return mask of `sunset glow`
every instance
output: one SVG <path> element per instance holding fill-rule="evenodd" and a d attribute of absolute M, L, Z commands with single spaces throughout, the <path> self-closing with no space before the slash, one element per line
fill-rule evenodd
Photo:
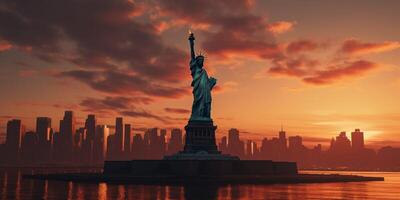
<path fill-rule="evenodd" d="M 75 110 L 79 123 L 83 123 L 88 114 L 96 114 L 100 124 L 113 124 L 116 116 L 121 116 L 136 129 L 155 127 L 166 128 L 183 128 L 188 120 L 193 99 L 190 84 L 189 55 L 187 36 L 192 31 L 196 33 L 196 49 L 206 53 L 205 67 L 212 76 L 218 79 L 213 96 L 212 117 L 217 126 L 218 137 L 224 136 L 230 128 L 240 129 L 242 138 L 250 138 L 260 142 L 262 138 L 276 136 L 282 125 L 288 135 L 302 135 L 306 144 L 322 143 L 326 148 L 331 138 L 337 136 L 342 131 L 349 133 L 358 128 L 364 132 L 367 146 L 376 148 L 387 145 L 399 146 L 400 124 L 400 29 L 398 25 L 400 2 L 356 1 L 339 3 L 332 1 L 248 1 L 244 0 L 226 1 L 194 1 L 195 5 L 185 3 L 185 0 L 169 1 L 101 1 L 94 5 L 81 1 L 61 0 L 44 7 L 34 1 L 9 3 L 8 1 L 0 3 L 0 140 L 4 142 L 6 121 L 17 117 L 30 129 L 34 129 L 36 116 L 47 116 L 53 118 L 55 122 L 62 118 L 64 110 Z M 58 124 L 54 123 L 54 128 L 58 131 Z"/>

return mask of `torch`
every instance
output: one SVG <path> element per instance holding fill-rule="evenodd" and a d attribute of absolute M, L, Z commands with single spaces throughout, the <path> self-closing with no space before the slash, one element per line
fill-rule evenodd
<path fill-rule="evenodd" d="M 191 58 L 194 59 L 195 59 L 194 44 L 194 39 L 195 41 L 194 35 L 191 31 L 190 29 L 189 31 L 189 37 L 188 39 L 190 43 L 191 54 Z"/>
<path fill-rule="evenodd" d="M 195 40 L 193 32 L 190 30 L 189 31 L 189 41 L 193 42 Z"/>

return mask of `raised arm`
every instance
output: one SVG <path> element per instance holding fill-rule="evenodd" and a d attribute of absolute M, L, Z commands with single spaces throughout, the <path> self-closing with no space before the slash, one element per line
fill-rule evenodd
<path fill-rule="evenodd" d="M 191 31 L 189 34 L 190 49 L 191 53 L 191 59 L 194 60 L 195 58 L 194 43 L 195 37 L 194 39 L 194 35 Z"/>

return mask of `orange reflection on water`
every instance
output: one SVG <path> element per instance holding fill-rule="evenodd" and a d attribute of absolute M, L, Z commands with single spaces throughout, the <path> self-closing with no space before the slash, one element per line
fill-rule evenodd
<path fill-rule="evenodd" d="M 105 183 L 100 183 L 98 186 L 98 198 L 99 200 L 103 200 L 107 199 L 107 184 Z"/>
<path fill-rule="evenodd" d="M 367 176 L 385 176 L 385 182 L 356 182 L 342 183 L 296 184 L 253 185 L 223 185 L 219 186 L 210 184 L 199 185 L 177 186 L 128 185 L 121 185 L 102 183 L 80 183 L 56 181 L 49 181 L 25 179 L 21 176 L 23 173 L 16 171 L 0 171 L 0 199 L 98 199 L 102 200 L 109 199 L 155 199 L 159 200 L 174 199 L 182 200 L 187 199 L 212 199 L 216 200 L 223 199 L 326 199 L 399 199 L 398 191 L 400 191 L 400 172 L 395 173 L 375 172 L 329 172 L 327 173 L 357 174 Z M 314 173 L 322 173 L 320 172 L 311 172 Z"/>

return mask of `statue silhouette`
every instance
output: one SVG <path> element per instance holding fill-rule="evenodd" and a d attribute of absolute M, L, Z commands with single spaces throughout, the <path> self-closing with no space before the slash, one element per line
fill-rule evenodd
<path fill-rule="evenodd" d="M 212 77 L 208 77 L 207 71 L 203 67 L 205 57 L 202 55 L 195 56 L 194 43 L 195 38 L 193 33 L 189 33 L 189 38 L 191 53 L 191 58 L 190 65 L 191 75 L 193 79 L 191 85 L 193 88 L 193 96 L 194 98 L 192 107 L 192 111 L 190 121 L 211 121 L 211 100 L 212 102 L 211 91 L 216 83 L 216 79 Z"/>

